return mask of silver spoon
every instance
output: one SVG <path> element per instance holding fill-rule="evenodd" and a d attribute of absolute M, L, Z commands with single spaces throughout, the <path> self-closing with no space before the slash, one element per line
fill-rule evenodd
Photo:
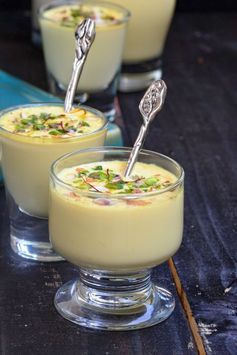
<path fill-rule="evenodd" d="M 73 68 L 71 78 L 67 90 L 64 105 L 64 112 L 70 112 L 72 108 L 73 102 L 78 84 L 87 55 L 94 40 L 96 32 L 95 29 L 95 21 L 89 18 L 83 20 L 81 24 L 78 25 L 75 32 L 76 45 L 75 56 L 73 64 Z"/>
<path fill-rule="evenodd" d="M 163 80 L 159 80 L 152 83 L 141 100 L 139 107 L 140 112 L 143 118 L 143 123 L 140 130 L 130 155 L 128 161 L 124 175 L 125 179 L 130 177 L 133 167 L 137 160 L 139 152 L 143 145 L 145 140 L 149 125 L 161 109 L 164 103 L 166 95 L 167 89 L 165 82 Z"/>

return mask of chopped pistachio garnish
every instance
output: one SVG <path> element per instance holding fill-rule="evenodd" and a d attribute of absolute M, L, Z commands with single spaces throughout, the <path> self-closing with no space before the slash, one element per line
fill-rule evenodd
<path fill-rule="evenodd" d="M 67 113 L 63 112 L 63 108 L 57 107 L 42 107 L 32 107 L 19 109 L 10 112 L 3 116 L 0 122 L 0 126 L 10 132 L 11 132 L 27 136 L 38 137 L 59 137 L 61 138 L 79 136 L 83 134 L 87 134 L 97 130 L 102 126 L 103 120 L 94 114 L 81 108 L 76 108 Z"/>
<path fill-rule="evenodd" d="M 86 114 L 84 110 L 82 110 L 82 114 L 79 115 L 79 117 L 73 116 L 69 114 L 61 114 L 57 116 L 52 115 L 46 112 L 42 112 L 38 115 L 34 114 L 28 116 L 24 118 L 16 118 L 15 125 L 15 133 L 22 132 L 29 132 L 38 130 L 48 132 L 48 134 L 56 136 L 58 135 L 83 133 L 82 127 L 91 126 L 86 122 L 82 120 L 85 119 Z"/>
<path fill-rule="evenodd" d="M 46 11 L 45 16 L 54 20 L 61 24 L 63 26 L 76 28 L 75 27 L 86 18 L 90 18 L 95 20 L 97 25 L 101 25 L 112 22 L 112 23 L 122 15 L 107 7 L 103 6 L 93 6 L 89 4 L 84 4 L 72 5 L 68 5 L 62 6 Z"/>
<path fill-rule="evenodd" d="M 70 184 L 75 187 L 81 190 L 113 194 L 141 194 L 145 192 L 152 192 L 160 190 L 165 188 L 171 185 L 172 183 L 167 177 L 158 175 L 159 174 L 148 177 L 138 176 L 133 176 L 127 180 L 120 174 L 119 174 L 112 169 L 105 168 L 100 165 L 93 167 L 87 167 L 87 169 L 80 167 L 75 168 L 73 172 L 74 176 L 70 170 Z M 67 176 L 65 176 L 65 177 L 67 181 Z"/>

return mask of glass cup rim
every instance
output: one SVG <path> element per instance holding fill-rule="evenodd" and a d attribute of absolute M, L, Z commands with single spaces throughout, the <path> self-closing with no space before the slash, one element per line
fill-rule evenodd
<path fill-rule="evenodd" d="M 52 140 L 52 137 L 38 137 L 26 136 L 18 133 L 12 132 L 9 131 L 0 126 L 0 137 L 2 135 L 10 137 L 13 136 L 22 138 L 26 141 L 38 140 L 42 141 L 42 139 L 46 142 L 61 143 L 59 142 L 66 141 L 71 141 L 75 140 L 82 139 L 85 137 L 88 137 L 103 130 L 107 128 L 108 124 L 108 120 L 102 112 L 89 106 L 83 105 L 79 105 L 78 107 L 95 114 L 97 116 L 98 116 L 104 120 L 104 121 L 103 125 L 96 130 L 92 132 L 84 134 L 79 135 L 81 136 L 72 137 L 68 137 L 60 138 L 60 140 Z M 25 108 L 34 106 L 38 107 L 43 106 L 58 106 L 63 107 L 64 105 L 63 103 L 57 102 L 34 102 L 36 103 L 31 103 L 13 106 L 4 109 L 0 111 L 0 122 L 2 117 L 3 116 L 9 112 L 17 110 L 21 108 Z M 78 106 L 74 106 L 72 107 L 76 107 Z"/>
<path fill-rule="evenodd" d="M 109 24 L 114 25 L 123 23 L 128 22 L 129 19 L 131 15 L 131 12 L 126 8 L 117 4 L 111 3 L 109 1 L 97 0 L 99 1 L 91 0 L 68 0 L 70 1 L 62 0 L 54 0 L 50 2 L 50 3 L 42 5 L 38 10 L 38 18 L 43 19 L 53 23 L 58 23 L 58 21 L 51 19 L 48 18 L 44 16 L 44 12 L 49 9 L 64 5 L 73 5 L 87 3 L 92 5 L 101 6 L 117 9 L 122 13 L 123 13 L 123 18 L 111 21 L 106 22 Z"/>
<path fill-rule="evenodd" d="M 111 146 L 107 147 L 102 145 L 101 147 L 87 148 L 88 149 L 77 150 L 63 155 L 57 159 L 51 164 L 50 171 L 50 178 L 55 181 L 60 185 L 69 190 L 79 192 L 80 195 L 95 198 L 104 198 L 135 199 L 140 199 L 162 194 L 167 192 L 176 188 L 183 183 L 185 174 L 184 170 L 180 164 L 173 159 L 163 154 L 154 151 L 143 149 L 139 152 L 139 155 L 146 154 L 162 158 L 169 162 L 178 168 L 179 172 L 179 175 L 176 181 L 167 187 L 161 190 L 150 192 L 131 194 L 107 194 L 109 193 L 86 191 L 80 190 L 66 183 L 59 178 L 55 172 L 55 169 L 58 164 L 69 157 L 74 155 L 92 152 L 101 152 L 118 151 L 130 153 L 133 147 L 121 147 Z"/>

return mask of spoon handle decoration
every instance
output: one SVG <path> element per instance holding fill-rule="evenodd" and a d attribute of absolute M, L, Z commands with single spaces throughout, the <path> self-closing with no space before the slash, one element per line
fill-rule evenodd
<path fill-rule="evenodd" d="M 82 71 L 87 55 L 94 40 L 96 32 L 95 29 L 95 21 L 89 18 L 84 20 L 79 24 L 75 32 L 76 45 L 75 56 L 73 64 L 73 68 L 71 78 L 67 90 L 64 105 L 64 112 L 70 112 L 72 108 L 73 102 L 78 84 Z"/>
<path fill-rule="evenodd" d="M 150 122 L 154 119 L 156 115 L 162 108 L 166 97 L 167 89 L 165 82 L 162 80 L 158 80 L 153 82 L 147 90 L 140 102 L 139 107 L 140 113 L 142 114 L 143 118 L 144 121 L 148 121 Z"/>
<path fill-rule="evenodd" d="M 143 118 L 143 123 L 140 130 L 137 138 L 134 144 L 133 148 L 129 157 L 127 166 L 124 175 L 125 178 L 129 178 L 130 175 L 137 160 L 139 152 L 143 145 L 147 134 L 149 124 L 150 124 L 160 110 L 161 110 L 165 100 L 167 89 L 165 82 L 163 80 L 159 80 L 152 83 L 141 100 L 139 105 L 139 109 L 141 114 Z"/>

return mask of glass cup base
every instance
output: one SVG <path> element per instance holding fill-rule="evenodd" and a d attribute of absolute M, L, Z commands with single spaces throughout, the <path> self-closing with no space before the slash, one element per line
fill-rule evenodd
<path fill-rule="evenodd" d="M 63 317 L 72 322 L 88 328 L 112 331 L 119 331 L 139 329 L 152 326 L 165 320 L 170 316 L 174 309 L 175 305 L 175 300 L 170 292 L 153 284 L 150 280 L 150 272 L 133 275 L 114 275 L 96 272 L 97 271 L 85 272 L 85 269 L 81 274 L 80 280 L 74 280 L 65 284 L 57 291 L 54 302 L 57 310 Z"/>
<path fill-rule="evenodd" d="M 32 215 L 16 204 L 13 198 L 10 194 L 6 187 L 6 194 L 9 213 L 10 225 L 10 244 L 13 251 L 20 256 L 26 259 L 45 262 L 53 262 L 65 260 L 54 251 L 50 242 L 49 243 L 48 222 L 48 218 L 40 218 Z"/>
<path fill-rule="evenodd" d="M 119 85 L 119 91 L 124 92 L 132 92 L 141 90 L 145 89 L 149 87 L 153 81 L 161 79 L 162 75 L 162 62 L 160 58 L 155 59 L 140 63 L 128 64 L 124 64 L 122 67 L 122 72 L 120 76 Z"/>
<path fill-rule="evenodd" d="M 84 92 L 80 93 L 76 93 L 74 100 L 74 104 L 78 105 L 79 104 L 84 104 L 88 106 L 92 107 L 102 112 L 109 121 L 114 121 L 116 112 L 115 105 L 115 99 L 118 83 L 118 73 L 117 73 L 107 88 L 100 90 L 102 91 L 97 91 L 90 93 Z M 67 88 L 56 81 L 52 74 L 48 72 L 47 77 L 48 75 L 48 83 L 50 91 L 53 95 L 60 97 L 63 101 L 65 98 Z"/>
<path fill-rule="evenodd" d="M 10 236 L 10 244 L 13 251 L 20 256 L 26 259 L 27 259 L 44 262 L 50 262 L 63 261 L 64 259 L 53 250 L 51 244 L 46 242 L 35 242 L 29 241 L 15 237 L 12 233 Z"/>
<path fill-rule="evenodd" d="M 128 73 L 122 73 L 120 77 L 119 87 L 119 91 L 126 93 L 138 91 L 143 90 L 149 87 L 152 83 L 154 81 L 161 79 L 162 75 L 162 69 L 158 69 L 151 72 L 134 74 Z"/>

